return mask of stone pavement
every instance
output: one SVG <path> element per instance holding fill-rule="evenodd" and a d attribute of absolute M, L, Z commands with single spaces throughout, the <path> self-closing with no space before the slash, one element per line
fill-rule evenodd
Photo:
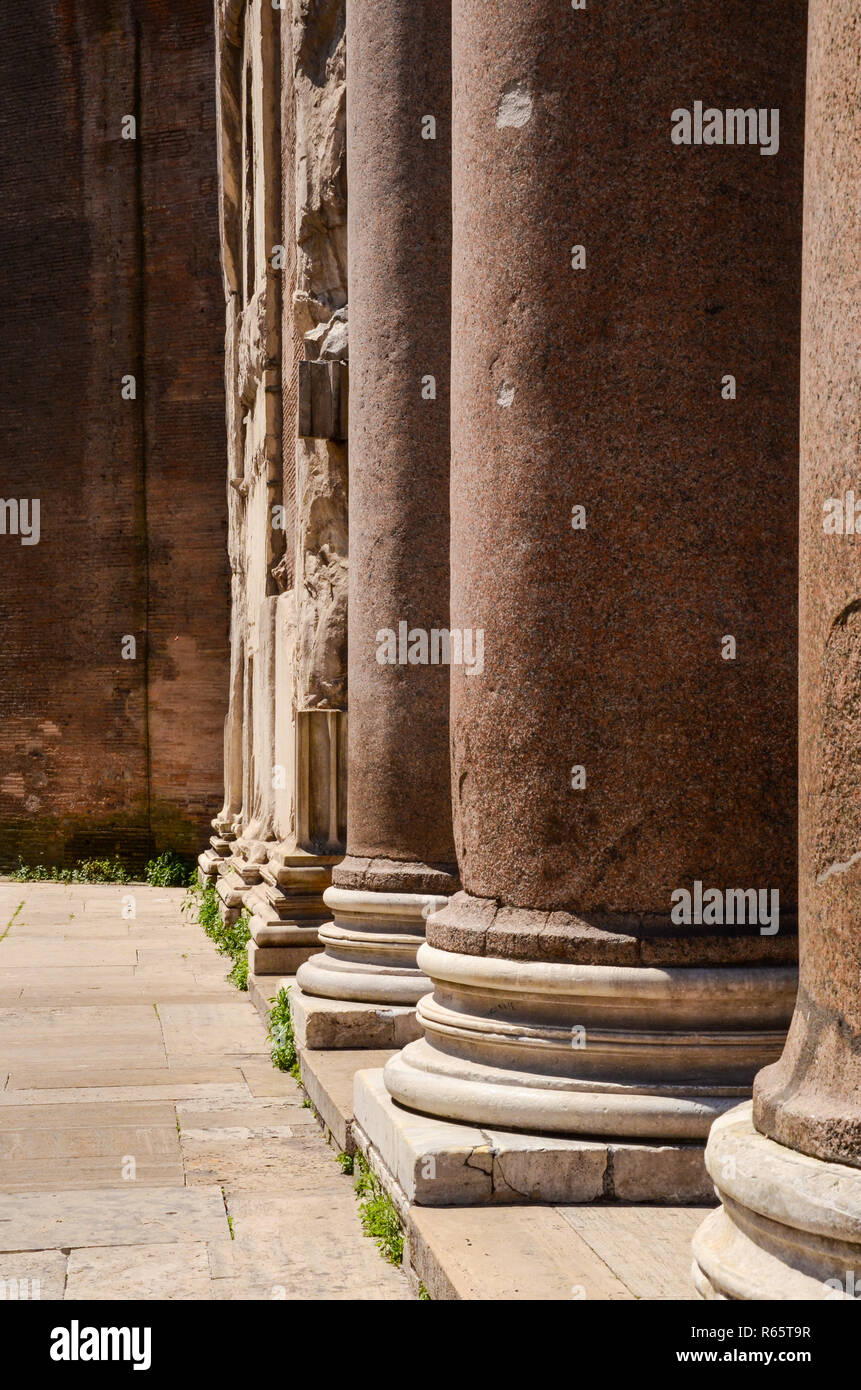
<path fill-rule="evenodd" d="M 183 890 L 125 886 L 33 884 L 4 881 L 0 883 L 0 1281 L 39 1280 L 42 1299 L 409 1299 L 407 1281 L 361 1232 L 351 1178 L 343 1176 L 295 1082 L 270 1066 L 264 1028 L 251 1002 L 224 979 L 230 964 L 180 911 Z M 132 894 L 137 916 L 124 921 L 121 900 Z"/>

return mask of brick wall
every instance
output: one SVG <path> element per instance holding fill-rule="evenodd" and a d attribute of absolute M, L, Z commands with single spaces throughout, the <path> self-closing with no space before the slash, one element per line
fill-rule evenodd
<path fill-rule="evenodd" d="M 227 697 L 227 590 L 222 299 L 218 262 L 213 43 L 211 0 L 185 0 L 181 8 L 161 0 L 103 0 L 83 6 L 71 0 L 34 0 L 6 15 L 0 68 L 0 317 L 6 379 L 0 411 L 0 498 L 40 499 L 40 543 L 24 546 L 19 535 L 0 535 L 0 860 L 59 861 L 93 851 L 139 856 L 154 848 L 196 849 L 221 798 L 222 725 Z M 137 399 L 122 400 L 122 377 L 136 376 Z M 122 119 L 137 118 L 137 140 L 121 139 Z M 122 660 L 123 637 L 136 637 L 136 659 Z"/>

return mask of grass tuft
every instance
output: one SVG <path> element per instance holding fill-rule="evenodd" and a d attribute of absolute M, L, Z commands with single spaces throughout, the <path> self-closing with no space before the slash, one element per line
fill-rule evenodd
<path fill-rule="evenodd" d="M 374 1240 L 386 1260 L 398 1266 L 402 1263 L 404 1247 L 404 1232 L 395 1205 L 361 1153 L 356 1153 L 355 1166 L 359 1170 L 354 1187 L 360 1200 L 359 1213 L 364 1233 Z"/>
<path fill-rule="evenodd" d="M 289 988 L 281 986 L 276 997 L 270 1001 L 272 1006 L 269 1015 L 268 1040 L 270 1044 L 270 1057 L 275 1068 L 291 1073 L 298 1063 L 289 997 Z"/>
<path fill-rule="evenodd" d="M 185 916 L 194 918 L 214 944 L 220 953 L 229 957 L 233 963 L 227 977 L 239 990 L 244 991 L 248 988 L 247 944 L 251 938 L 248 913 L 243 909 L 235 923 L 228 925 L 222 920 L 216 888 L 210 884 L 205 887 L 193 882 L 188 885 L 188 889 L 182 904 L 182 911 Z"/>

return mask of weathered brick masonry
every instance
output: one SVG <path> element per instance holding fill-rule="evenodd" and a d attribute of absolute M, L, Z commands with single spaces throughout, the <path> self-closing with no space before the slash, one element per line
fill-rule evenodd
<path fill-rule="evenodd" d="M 213 249 L 217 241 L 213 19 L 210 1 L 122 0 L 35 0 L 7 15 L 0 64 L 0 246 L 0 319 L 5 363 L 0 498 L 40 498 L 40 543 L 25 546 L 18 535 L 0 534 L 0 859 L 61 860 L 96 850 L 136 856 L 155 847 L 194 848 L 221 798 L 222 729 L 226 699 L 227 589 L 222 294 Z M 121 379 L 129 372 L 137 378 L 137 399 L 122 400 Z M 122 660 L 122 637 L 137 637 L 136 660 Z M 137 140 L 122 139 L 122 118 L 137 117 Z"/>

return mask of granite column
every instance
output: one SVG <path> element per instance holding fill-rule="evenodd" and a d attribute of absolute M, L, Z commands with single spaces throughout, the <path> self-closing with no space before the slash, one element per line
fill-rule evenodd
<path fill-rule="evenodd" d="M 450 136 L 450 8 L 433 0 L 355 0 L 347 6 L 349 203 L 348 210 L 351 385 L 350 415 L 349 768 L 347 857 L 333 873 L 333 886 L 323 895 L 336 920 L 319 931 L 325 952 L 301 966 L 294 1007 L 303 995 L 413 1007 L 430 984 L 415 963 L 429 909 L 441 906 L 457 885 L 449 792 L 448 691 L 449 520 Z"/>

